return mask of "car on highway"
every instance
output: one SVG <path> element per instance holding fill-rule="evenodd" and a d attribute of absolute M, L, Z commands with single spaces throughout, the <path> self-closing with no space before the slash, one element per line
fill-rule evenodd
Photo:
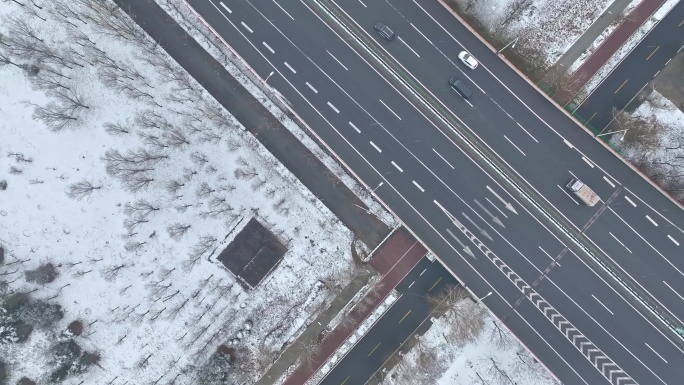
<path fill-rule="evenodd" d="M 380 21 L 376 23 L 374 27 L 377 32 L 383 37 L 387 40 L 390 41 L 394 39 L 395 33 L 387 25 Z"/>
<path fill-rule="evenodd" d="M 458 56 L 458 57 L 466 66 L 472 70 L 476 69 L 478 65 L 478 61 L 471 55 L 467 52 L 465 51 L 461 51 Z"/>
<path fill-rule="evenodd" d="M 451 77 L 449 81 L 449 85 L 458 93 L 465 99 L 469 99 L 473 94 L 473 93 L 462 81 L 455 77 Z"/>

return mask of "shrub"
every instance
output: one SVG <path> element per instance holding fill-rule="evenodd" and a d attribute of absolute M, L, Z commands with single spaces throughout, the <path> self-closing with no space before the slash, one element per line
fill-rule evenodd
<path fill-rule="evenodd" d="M 55 266 L 51 263 L 46 263 L 33 270 L 29 270 L 25 272 L 26 276 L 26 280 L 29 282 L 34 282 L 40 284 L 46 284 L 51 282 L 55 280 L 58 275 L 58 272 Z"/>
<path fill-rule="evenodd" d="M 74 321 L 73 321 L 68 325 L 67 329 L 72 335 L 76 336 L 80 336 L 82 333 L 83 329 L 83 325 L 81 321 L 77 320 Z"/>
<path fill-rule="evenodd" d="M 6 180 L 1 180 L 0 183 L 0 191 L 3 191 L 7 189 L 8 184 Z"/>

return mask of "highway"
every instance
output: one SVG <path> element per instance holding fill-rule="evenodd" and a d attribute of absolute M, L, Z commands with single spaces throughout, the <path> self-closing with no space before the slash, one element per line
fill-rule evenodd
<path fill-rule="evenodd" d="M 495 291 L 486 304 L 566 384 L 630 383 L 675 384 L 682 380 L 684 352 L 653 315 L 635 303 L 634 299 L 552 223 L 566 223 L 575 238 L 586 240 L 598 258 L 616 268 L 618 274 L 653 299 L 668 321 L 684 319 L 684 269 L 679 241 L 684 242 L 684 217 L 679 209 L 586 134 L 532 88 L 433 0 L 384 2 L 325 3 L 335 12 L 325 13 L 314 0 L 298 2 L 190 0 L 192 6 L 260 76 L 285 97 L 301 117 L 368 186 L 379 186 L 375 192 L 476 296 Z M 364 45 L 379 50 L 385 62 L 395 63 L 420 96 L 453 121 L 457 133 L 401 88 L 401 82 L 391 78 L 386 67 L 372 60 Z M 597 190 L 605 203 L 595 208 L 584 207 L 562 187 L 575 175 Z M 476 92 L 469 104 L 448 88 L 447 79 L 454 75 L 462 77 Z M 454 60 L 463 45 L 482 62 L 474 72 Z M 390 43 L 380 39 L 372 29 L 379 18 L 392 27 L 399 37 Z M 351 31 L 336 22 L 341 18 L 348 19 Z M 496 171 L 505 169 L 512 182 Z M 490 162 L 478 158 L 483 152 Z"/>
<path fill-rule="evenodd" d="M 684 2 L 680 1 L 641 41 L 612 71 L 590 95 L 580 103 L 575 113 L 583 118 L 599 131 L 609 132 L 608 127 L 614 118 L 612 109 L 632 111 L 636 106 L 635 100 L 637 96 L 670 61 L 677 54 L 684 48 Z"/>

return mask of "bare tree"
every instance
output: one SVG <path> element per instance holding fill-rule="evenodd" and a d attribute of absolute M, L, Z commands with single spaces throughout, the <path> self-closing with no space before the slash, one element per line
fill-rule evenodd
<path fill-rule="evenodd" d="M 208 157 L 206 154 L 199 152 L 193 152 L 191 155 L 191 160 L 193 161 L 200 167 L 209 162 Z"/>
<path fill-rule="evenodd" d="M 166 130 L 163 135 L 166 140 L 167 145 L 174 147 L 183 147 L 191 144 L 182 128 L 173 127 Z"/>
<path fill-rule="evenodd" d="M 167 227 L 167 230 L 171 238 L 177 241 L 181 239 L 189 230 L 192 226 L 180 223 L 175 223 Z"/>
<path fill-rule="evenodd" d="M 127 242 L 125 246 L 125 250 L 129 252 L 137 251 L 138 250 L 142 248 L 146 243 L 147 242 L 143 242 L 132 240 L 128 242 Z"/>
<path fill-rule="evenodd" d="M 506 384 L 517 385 L 510 377 L 506 371 L 502 369 L 492 357 L 489 357 L 489 368 L 488 372 L 494 379 L 497 384 Z"/>
<path fill-rule="evenodd" d="M 129 134 L 131 131 L 127 126 L 121 123 L 111 123 L 107 122 L 109 123 L 104 123 L 103 126 L 106 132 L 112 135 L 119 136 L 117 135 Z"/>
<path fill-rule="evenodd" d="M 149 222 L 145 217 L 138 215 L 132 217 L 127 219 L 124 221 L 124 225 L 127 230 L 132 233 L 135 228 L 141 224 Z"/>
<path fill-rule="evenodd" d="M 489 338 L 493 345 L 497 348 L 501 350 L 507 350 L 516 345 L 516 341 L 512 338 L 509 332 L 500 325 L 501 322 L 498 320 L 492 320 L 493 326 Z"/>
<path fill-rule="evenodd" d="M 190 270 L 198 263 L 202 256 L 211 250 L 214 246 L 217 240 L 214 236 L 206 235 L 201 237 L 199 241 L 192 249 L 187 259 L 184 264 L 185 270 Z"/>
<path fill-rule="evenodd" d="M 78 118 L 71 109 L 65 107 L 52 102 L 43 107 L 29 103 L 28 104 L 35 107 L 34 118 L 44 122 L 52 131 L 58 132 L 74 126 L 77 122 Z"/>
<path fill-rule="evenodd" d="M 172 194 L 176 194 L 180 189 L 181 188 L 185 186 L 185 182 L 184 184 L 180 179 L 173 179 L 168 182 L 167 182 L 165 186 L 168 192 Z"/>
<path fill-rule="evenodd" d="M 213 193 L 215 192 L 215 190 L 211 188 L 207 182 L 202 182 L 198 188 L 196 192 L 197 197 L 200 198 L 205 198 L 209 196 Z"/>
<path fill-rule="evenodd" d="M 311 370 L 316 362 L 317 355 L 321 352 L 321 344 L 315 339 L 308 341 L 303 341 L 299 343 L 299 348 L 301 364 L 308 369 Z"/>
<path fill-rule="evenodd" d="M 99 186 L 94 185 L 91 181 L 83 180 L 82 181 L 69 185 L 66 192 L 67 196 L 73 199 L 80 200 L 89 195 L 95 190 L 101 189 L 102 187 L 101 185 Z"/>
<path fill-rule="evenodd" d="M 121 272 L 125 267 L 128 267 L 124 264 L 119 264 L 121 265 L 111 265 L 104 268 L 101 271 L 102 276 L 108 281 L 112 281 L 112 280 L 116 279 Z"/>
<path fill-rule="evenodd" d="M 74 19 L 79 21 L 84 24 L 88 24 L 85 20 L 81 15 L 81 11 L 77 9 L 77 5 L 73 3 L 62 0 L 53 0 L 49 3 L 52 5 L 53 14 L 57 15 L 60 20 L 73 26 L 77 28 L 79 27 L 71 22 L 71 20 Z"/>
<path fill-rule="evenodd" d="M 124 213 L 130 216 L 134 216 L 139 217 L 143 219 L 147 217 L 150 213 L 155 212 L 160 210 L 159 207 L 143 199 L 139 199 L 133 203 L 126 203 L 124 207 Z"/>

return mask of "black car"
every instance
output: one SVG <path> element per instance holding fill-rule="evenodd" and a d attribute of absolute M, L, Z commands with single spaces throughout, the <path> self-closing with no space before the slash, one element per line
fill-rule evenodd
<path fill-rule="evenodd" d="M 452 77 L 449 81 L 449 85 L 458 93 L 465 99 L 466 99 L 470 98 L 473 94 L 473 92 L 460 80 L 455 77 Z"/>
<path fill-rule="evenodd" d="M 387 40 L 389 41 L 393 40 L 395 34 L 387 25 L 382 22 L 377 22 L 374 27 L 377 32 L 383 37 Z"/>

